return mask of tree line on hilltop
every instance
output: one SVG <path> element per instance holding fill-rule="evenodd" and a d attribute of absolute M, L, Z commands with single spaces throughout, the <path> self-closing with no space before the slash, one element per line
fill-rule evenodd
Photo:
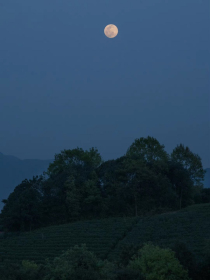
<path fill-rule="evenodd" d="M 17 186 L 7 199 L 3 199 L 4 206 L 0 215 L 0 223 L 4 231 L 28 231 L 51 225 L 57 225 L 74 221 L 105 218 L 117 216 L 138 216 L 150 213 L 159 213 L 163 211 L 178 210 L 193 204 L 210 202 L 210 189 L 204 189 L 202 182 L 206 171 L 203 169 L 200 157 L 181 144 L 176 147 L 170 155 L 164 150 L 164 146 L 159 143 L 154 137 L 136 139 L 128 149 L 125 155 L 115 160 L 103 161 L 100 154 L 96 148 L 92 148 L 88 151 L 78 148 L 70 150 L 64 150 L 55 155 L 54 162 L 49 165 L 47 172 L 30 180 L 25 179 Z"/>

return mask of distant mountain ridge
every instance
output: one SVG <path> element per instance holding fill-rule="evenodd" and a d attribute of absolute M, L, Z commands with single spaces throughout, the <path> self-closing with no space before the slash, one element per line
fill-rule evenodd
<path fill-rule="evenodd" d="M 53 163 L 54 159 L 49 160 L 29 159 L 21 160 L 14 156 L 9 155 L 5 155 L 0 152 L 0 211 L 1 211 L 4 205 L 1 201 L 8 198 L 8 197 L 14 190 L 16 186 L 20 184 L 23 180 L 28 179 L 32 179 L 33 176 L 40 175 L 48 169 L 50 163 Z M 210 168 L 207 168 L 204 180 L 204 188 L 210 188 Z"/>

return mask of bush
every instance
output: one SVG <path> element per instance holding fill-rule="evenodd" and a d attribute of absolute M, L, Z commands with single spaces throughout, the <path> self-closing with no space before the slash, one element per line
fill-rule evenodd
<path fill-rule="evenodd" d="M 199 269 L 198 270 L 196 275 L 198 276 L 194 279 L 199 280 L 209 280 L 210 278 L 210 261 L 209 259 L 208 263 L 206 259 L 205 262 L 202 264 L 201 264 Z"/>
<path fill-rule="evenodd" d="M 14 280 L 21 279 L 20 276 L 20 271 L 19 273 L 20 266 L 17 264 L 12 264 L 10 263 L 11 262 L 5 261 L 4 265 L 5 266 L 0 268 L 0 279 L 3 280 Z"/>
<path fill-rule="evenodd" d="M 40 266 L 38 265 L 33 261 L 23 260 L 21 265 L 20 268 L 19 272 L 21 276 L 21 280 L 36 280 L 38 277 L 41 280 L 39 270 L 40 270 Z"/>
<path fill-rule="evenodd" d="M 82 244 L 81 248 L 77 245 L 63 253 L 60 257 L 56 257 L 51 265 L 48 260 L 46 266 L 50 272 L 43 280 L 49 280 L 53 279 L 60 280 L 79 280 L 77 279 L 84 280 L 103 280 L 112 279 L 114 269 L 114 265 L 113 265 L 107 261 L 103 261 L 98 259 L 92 252 L 88 251 L 85 244 Z"/>
<path fill-rule="evenodd" d="M 115 274 L 114 280 L 145 280 L 145 276 L 144 278 L 140 271 L 133 270 L 128 268 L 126 268 L 122 269 L 124 268 L 120 269 L 116 271 L 116 276 Z"/>
<path fill-rule="evenodd" d="M 179 261 L 184 268 L 185 269 L 189 271 L 189 276 L 190 278 L 194 278 L 194 274 L 195 275 L 197 270 L 197 266 L 194 254 L 188 249 L 186 244 L 184 242 L 178 241 L 172 245 L 171 249 L 175 252 L 175 256 Z"/>
<path fill-rule="evenodd" d="M 133 258 L 133 260 L 129 262 L 128 268 L 135 270 L 140 271 L 146 280 L 189 280 L 188 273 L 174 256 L 175 253 L 170 249 L 162 249 L 157 246 L 155 246 L 150 242 L 144 245 L 142 249 L 139 250 L 137 257 Z"/>
<path fill-rule="evenodd" d="M 137 251 L 143 246 L 139 246 L 132 244 L 123 244 L 121 247 L 121 249 L 120 254 L 118 259 L 117 264 L 119 267 L 126 267 L 132 259 L 132 257 L 137 256 L 135 255 L 139 252 Z"/>

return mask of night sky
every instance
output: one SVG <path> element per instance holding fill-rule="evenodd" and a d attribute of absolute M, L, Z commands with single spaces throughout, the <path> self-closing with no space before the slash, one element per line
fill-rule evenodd
<path fill-rule="evenodd" d="M 156 138 L 169 154 L 180 142 L 201 157 L 204 169 L 210 167 L 210 41 L 210 0 L 94 0 L 38 0 L 34 1 L 22 0 L 2 0 L 0 5 L 0 152 L 6 155 L 12 155 L 22 159 L 53 159 L 54 155 L 66 149 L 82 148 L 87 151 L 92 147 L 96 147 L 104 160 L 115 159 L 124 155 L 129 147 L 137 138 L 150 136 Z M 120 33 L 114 38 L 107 38 L 104 33 L 104 27 L 109 24 L 116 24 Z"/>

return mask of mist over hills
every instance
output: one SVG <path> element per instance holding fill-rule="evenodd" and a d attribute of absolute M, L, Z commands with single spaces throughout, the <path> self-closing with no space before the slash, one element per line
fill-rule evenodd
<path fill-rule="evenodd" d="M 46 160 L 32 159 L 28 159 L 22 160 L 14 156 L 9 155 L 5 155 L 0 152 L 0 211 L 3 209 L 4 203 L 2 203 L 2 199 L 7 199 L 11 192 L 13 192 L 16 186 L 20 184 L 23 180 L 28 179 L 32 179 L 33 176 L 40 175 L 48 169 L 50 163 L 52 163 L 55 159 Z M 210 168 L 207 168 L 204 180 L 204 188 L 210 188 Z"/>

